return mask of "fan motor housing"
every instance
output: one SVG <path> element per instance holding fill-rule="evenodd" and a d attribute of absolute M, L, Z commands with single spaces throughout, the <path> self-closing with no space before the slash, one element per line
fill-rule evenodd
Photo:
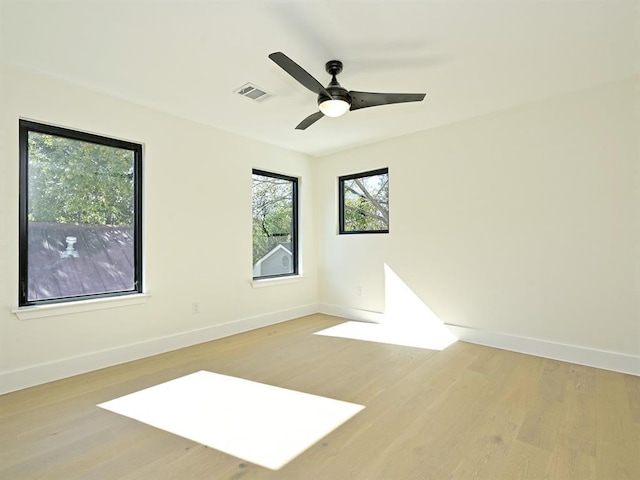
<path fill-rule="evenodd" d="M 344 88 L 340 86 L 334 86 L 330 85 L 325 89 L 330 93 L 331 97 L 327 97 L 326 95 L 322 94 L 318 95 L 318 105 L 328 100 L 341 100 L 347 102 L 350 106 L 352 102 L 351 96 L 348 91 Z"/>

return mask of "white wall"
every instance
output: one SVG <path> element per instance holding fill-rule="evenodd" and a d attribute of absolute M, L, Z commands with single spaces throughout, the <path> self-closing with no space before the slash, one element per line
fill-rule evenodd
<path fill-rule="evenodd" d="M 446 323 L 502 334 L 638 356 L 640 352 L 639 275 L 640 259 L 640 213 L 638 83 L 638 79 L 613 84 L 324 157 L 315 164 L 319 236 L 320 302 L 326 306 L 377 311 L 384 311 L 383 267 L 385 263 Z M 337 235 L 337 176 L 388 166 L 390 178 L 390 233 L 386 235 Z"/>
<path fill-rule="evenodd" d="M 218 334 L 299 316 L 317 310 L 316 252 L 312 203 L 313 177 L 308 157 L 224 132 L 13 67 L 1 71 L 0 124 L 2 135 L 0 150 L 2 172 L 0 202 L 0 379 L 4 390 L 76 372 L 75 367 L 90 369 L 104 364 L 204 340 Z M 20 321 L 11 311 L 17 307 L 18 249 L 18 121 L 19 117 L 143 143 L 144 147 L 144 261 L 145 290 L 151 295 L 145 304 Z M 304 280 L 265 288 L 252 288 L 251 231 L 251 171 L 253 167 L 300 177 L 301 203 L 301 245 Z M 191 315 L 191 301 L 199 301 L 201 314 Z M 215 329 L 229 322 L 238 322 L 233 328 Z"/>
<path fill-rule="evenodd" d="M 317 311 L 318 303 L 346 312 L 350 309 L 383 311 L 385 262 L 444 322 L 494 333 L 577 346 L 589 357 L 598 350 L 617 353 L 636 361 L 640 351 L 640 173 L 638 79 L 618 83 L 316 159 L 260 143 L 13 67 L 0 71 L 0 391 L 6 391 Z M 28 320 L 16 318 L 18 263 L 18 118 L 25 118 L 144 143 L 145 279 L 150 298 L 143 304 Z M 301 239 L 305 280 L 263 288 L 251 288 L 250 192 L 252 167 L 301 177 Z M 337 236 L 337 176 L 387 166 L 390 170 L 391 234 Z M 191 301 L 200 302 L 201 314 L 191 315 Z"/>

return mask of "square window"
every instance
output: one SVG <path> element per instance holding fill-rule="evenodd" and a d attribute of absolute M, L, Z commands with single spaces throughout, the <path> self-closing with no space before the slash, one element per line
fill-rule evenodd
<path fill-rule="evenodd" d="M 339 177 L 339 234 L 375 233 L 389 233 L 389 194 L 388 187 L 389 181 L 388 168 L 365 172 Z"/>
<path fill-rule="evenodd" d="M 253 226 L 252 233 L 253 255 L 253 278 L 256 279 L 294 275 L 298 275 L 298 234 L 297 230 L 298 178 L 262 171 L 253 169 L 252 206 Z"/>
<path fill-rule="evenodd" d="M 20 165 L 20 232 L 19 305 L 23 306 L 142 292 L 141 179 L 142 145 L 28 121 L 19 121 Z"/>

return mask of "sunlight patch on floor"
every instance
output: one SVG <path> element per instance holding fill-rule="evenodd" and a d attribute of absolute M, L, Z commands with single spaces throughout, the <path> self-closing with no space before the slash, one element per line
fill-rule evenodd
<path fill-rule="evenodd" d="M 273 470 L 277 470 L 362 410 L 364 406 L 272 386 L 238 378 L 205 371 L 204 370 L 97 405 L 102 408 L 197 442 L 250 462 Z"/>
<path fill-rule="evenodd" d="M 386 263 L 384 267 L 385 277 L 385 303 L 386 307 L 380 323 L 368 323 L 353 321 L 347 322 L 315 333 L 321 335 L 354 339 L 434 350 L 444 350 L 458 339 L 446 326 L 396 274 Z"/>

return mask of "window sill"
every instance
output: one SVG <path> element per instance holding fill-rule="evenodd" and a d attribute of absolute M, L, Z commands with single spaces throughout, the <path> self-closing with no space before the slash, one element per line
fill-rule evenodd
<path fill-rule="evenodd" d="M 292 275 L 292 276 L 273 278 L 262 279 L 256 280 L 250 280 L 251 286 L 254 288 L 258 288 L 267 287 L 299 282 L 305 279 L 305 275 Z"/>
<path fill-rule="evenodd" d="M 47 317 L 58 316 L 91 311 L 121 307 L 146 303 L 150 295 L 145 293 L 141 294 L 125 295 L 117 297 L 110 297 L 87 300 L 82 300 L 66 303 L 52 304 L 22 307 L 12 310 L 19 320 L 28 320 Z"/>

